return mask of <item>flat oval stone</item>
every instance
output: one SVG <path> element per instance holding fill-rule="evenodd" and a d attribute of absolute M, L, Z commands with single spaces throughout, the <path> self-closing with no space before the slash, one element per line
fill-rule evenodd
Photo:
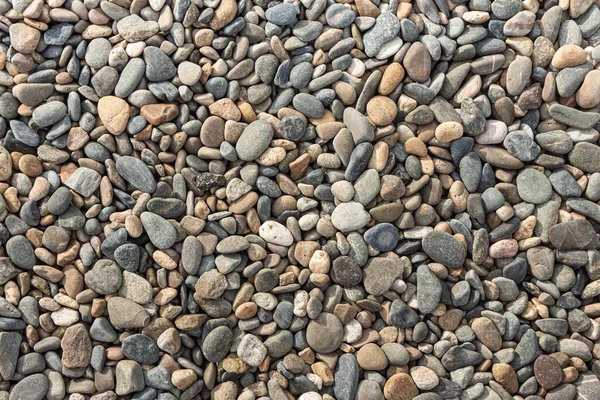
<path fill-rule="evenodd" d="M 466 251 L 463 245 L 455 238 L 446 232 L 434 230 L 428 233 L 422 240 L 422 247 L 426 254 L 435 261 L 451 268 L 459 268 L 463 265 L 466 255 Z"/>
<path fill-rule="evenodd" d="M 295 21 L 296 15 L 296 8 L 293 4 L 289 3 L 280 3 L 273 7 L 268 8 L 265 13 L 265 16 L 269 22 L 278 25 L 286 25 L 290 24 Z"/>
<path fill-rule="evenodd" d="M 563 372 L 559 363 L 553 357 L 546 355 L 541 355 L 536 360 L 534 364 L 534 374 L 541 387 L 547 390 L 551 390 L 560 385 L 563 379 Z"/>
<path fill-rule="evenodd" d="M 160 249 L 165 249 L 171 247 L 175 242 L 177 238 L 177 234 L 176 230 L 171 223 L 156 214 L 149 212 L 143 212 L 140 217 L 143 226 L 150 239 L 155 246 Z"/>
<path fill-rule="evenodd" d="M 146 164 L 140 159 L 129 156 L 122 156 L 117 160 L 116 165 L 117 172 L 128 182 L 132 184 L 136 188 L 147 193 L 153 193 L 156 189 L 156 182 L 152 173 Z"/>
<path fill-rule="evenodd" d="M 552 195 L 552 186 L 546 176 L 538 170 L 532 168 L 528 168 L 519 173 L 516 180 L 519 196 L 526 201 L 533 204 L 541 204 L 549 200 Z"/>
<path fill-rule="evenodd" d="M 211 362 L 218 362 L 224 359 L 229 352 L 229 349 L 233 340 L 233 335 L 231 330 L 225 326 L 220 326 L 210 331 L 202 343 L 202 352 L 206 359 Z"/>
<path fill-rule="evenodd" d="M 65 104 L 61 102 L 57 101 L 53 101 L 48 103 L 43 104 L 35 108 L 32 115 L 32 120 L 35 125 L 39 127 L 45 127 L 50 126 L 60 121 L 67 113 L 67 108 Z"/>
<path fill-rule="evenodd" d="M 307 93 L 299 93 L 294 96 L 292 101 L 293 105 L 296 110 L 300 112 L 304 115 L 309 118 L 321 118 L 324 113 L 324 107 L 322 102 L 316 97 L 311 94 Z"/>
<path fill-rule="evenodd" d="M 398 231 L 396 227 L 389 223 L 380 223 L 366 231 L 364 235 L 365 242 L 375 250 L 384 252 L 393 250 L 396 246 L 398 242 Z"/>
<path fill-rule="evenodd" d="M 257 158 L 268 148 L 273 136 L 273 128 L 267 121 L 261 120 L 253 122 L 246 127 L 242 133 L 235 146 L 238 157 L 242 160 L 247 161 L 251 161 Z"/>
<path fill-rule="evenodd" d="M 275 221 L 267 221 L 261 225 L 259 229 L 259 235 L 269 243 L 271 243 L 283 246 L 289 246 L 293 243 L 294 239 L 290 231 L 283 225 Z"/>
<path fill-rule="evenodd" d="M 46 395 L 50 386 L 50 382 L 46 376 L 42 374 L 33 374 L 22 379 L 12 388 L 8 397 L 9 400 L 42 400 Z"/>
<path fill-rule="evenodd" d="M 31 270 L 36 263 L 36 259 L 33 247 L 27 238 L 21 235 L 11 237 L 7 242 L 5 246 L 6 252 L 12 262 L 19 268 L 27 270 Z"/>

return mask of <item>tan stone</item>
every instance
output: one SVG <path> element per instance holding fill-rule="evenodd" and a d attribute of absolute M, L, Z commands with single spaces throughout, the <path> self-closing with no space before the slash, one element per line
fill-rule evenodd
<path fill-rule="evenodd" d="M 404 78 L 405 73 L 404 69 L 401 64 L 397 62 L 393 62 L 388 66 L 383 73 L 382 78 L 379 84 L 378 90 L 381 95 L 388 95 L 401 83 Z"/>
<path fill-rule="evenodd" d="M 427 147 L 424 142 L 420 139 L 416 137 L 412 137 L 407 140 L 404 144 L 404 148 L 407 153 L 419 156 L 419 157 L 423 157 L 427 155 Z"/>
<path fill-rule="evenodd" d="M 62 364 L 68 368 L 80 368 L 87 367 L 90 362 L 92 348 L 92 344 L 85 326 L 81 324 L 77 324 L 67 328 L 61 342 L 62 354 Z"/>
<path fill-rule="evenodd" d="M 492 372 L 496 381 L 505 389 L 510 393 L 514 395 L 517 391 L 519 387 L 517 376 L 513 368 L 508 364 L 494 364 L 492 368 Z"/>
<path fill-rule="evenodd" d="M 235 103 L 231 99 L 225 98 L 212 103 L 209 107 L 210 114 L 216 115 L 226 120 L 238 121 L 242 118 L 242 113 Z"/>
<path fill-rule="evenodd" d="M 370 370 L 375 371 L 385 369 L 388 365 L 388 361 L 386 356 L 379 346 L 373 343 L 369 343 L 362 347 L 361 347 L 356 356 L 358 364 L 365 370 Z"/>
<path fill-rule="evenodd" d="M 366 108 L 369 119 L 376 124 L 380 126 L 385 126 L 391 124 L 397 115 L 398 111 L 398 107 L 394 101 L 388 97 L 384 96 L 375 96 L 368 102 Z"/>
<path fill-rule="evenodd" d="M 159 125 L 163 123 L 171 121 L 176 118 L 179 114 L 179 109 L 177 105 L 173 104 L 150 104 L 141 107 L 140 112 L 149 123 L 153 125 Z"/>
<path fill-rule="evenodd" d="M 98 114 L 102 122 L 109 132 L 116 135 L 122 133 L 125 129 L 129 120 L 129 104 L 124 100 L 114 96 L 107 96 L 101 98 L 98 103 Z"/>
<path fill-rule="evenodd" d="M 437 126 L 435 130 L 435 135 L 436 139 L 443 143 L 448 143 L 459 138 L 463 136 L 463 127 L 460 123 L 452 121 L 447 121 Z"/>
<path fill-rule="evenodd" d="M 193 370 L 189 369 L 182 369 L 174 371 L 171 377 L 171 381 L 176 388 L 180 390 L 184 390 L 190 387 L 194 383 L 195 383 L 197 379 L 197 375 Z"/>
<path fill-rule="evenodd" d="M 557 50 L 552 59 L 551 65 L 560 69 L 580 65 L 584 63 L 587 59 L 587 54 L 584 49 L 576 45 L 569 44 L 569 45 L 562 46 Z"/>
<path fill-rule="evenodd" d="M 355 2 L 358 12 L 360 16 L 366 16 L 376 18 L 380 15 L 381 12 L 378 7 L 369 0 L 356 0 Z"/>
<path fill-rule="evenodd" d="M 583 108 L 592 108 L 600 104 L 600 70 L 596 69 L 589 72 L 586 76 L 583 83 L 578 91 L 576 95 L 576 100 L 578 105 Z"/>
<path fill-rule="evenodd" d="M 384 387 L 384 396 L 386 400 L 410 400 L 419 395 L 419 390 L 409 375 L 405 373 L 397 373 L 389 378 Z"/>
<path fill-rule="evenodd" d="M 235 0 L 222 0 L 219 5 L 215 10 L 214 15 L 209 24 L 210 28 L 214 30 L 220 30 L 233 20 L 237 12 L 237 4 Z"/>
<path fill-rule="evenodd" d="M 308 267 L 311 259 L 314 253 L 321 248 L 318 242 L 310 241 L 301 241 L 296 244 L 294 254 L 294 258 L 304 267 Z"/>
<path fill-rule="evenodd" d="M 10 26 L 9 31 L 12 47 L 17 51 L 24 54 L 31 54 L 36 48 L 39 42 L 41 35 L 38 30 L 23 23 L 15 23 Z"/>
<path fill-rule="evenodd" d="M 0 181 L 5 181 L 11 178 L 12 172 L 12 163 L 11 159 L 10 154 L 4 147 L 0 146 Z"/>

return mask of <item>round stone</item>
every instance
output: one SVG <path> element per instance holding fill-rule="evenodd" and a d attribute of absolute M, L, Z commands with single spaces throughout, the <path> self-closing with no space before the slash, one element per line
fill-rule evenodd
<path fill-rule="evenodd" d="M 549 200 L 552 195 L 552 185 L 545 175 L 539 171 L 533 168 L 527 168 L 518 174 L 516 181 L 519 195 L 523 200 L 533 204 L 541 204 Z"/>
<path fill-rule="evenodd" d="M 363 277 L 362 269 L 351 257 L 345 256 L 337 257 L 333 262 L 332 271 L 332 277 L 333 281 L 344 287 L 349 288 L 355 286 L 361 282 Z"/>
<path fill-rule="evenodd" d="M 405 373 L 397 373 L 390 377 L 385 384 L 384 389 L 384 395 L 386 400 L 411 400 L 419 395 L 419 390 L 410 376 Z"/>
<path fill-rule="evenodd" d="M 369 343 L 362 347 L 361 347 L 356 356 L 357 361 L 361 368 L 368 371 L 370 370 L 373 371 L 381 370 L 385 369 L 388 365 L 388 361 L 386 355 L 379 346 L 373 343 Z"/>
<path fill-rule="evenodd" d="M 318 353 L 331 353 L 337 350 L 342 342 L 344 331 L 343 326 L 338 317 L 330 313 L 321 313 L 317 318 L 309 322 L 306 332 L 306 339 L 309 346 Z"/>
<path fill-rule="evenodd" d="M 394 101 L 388 97 L 384 96 L 374 96 L 367 104 L 366 108 L 369 119 L 374 123 L 380 126 L 385 126 L 391 124 L 398 114 L 398 107 Z"/>
<path fill-rule="evenodd" d="M 389 223 L 379 223 L 365 232 L 364 237 L 365 242 L 375 250 L 384 252 L 393 250 L 398 243 L 399 236 L 397 228 L 393 225 Z"/>

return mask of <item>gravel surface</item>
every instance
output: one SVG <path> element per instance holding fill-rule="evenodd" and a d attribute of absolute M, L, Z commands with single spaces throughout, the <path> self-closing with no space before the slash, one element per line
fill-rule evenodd
<path fill-rule="evenodd" d="M 600 0 L 186 0 L 0 0 L 0 400 L 291 400 L 539 400 L 600 400 Z"/>

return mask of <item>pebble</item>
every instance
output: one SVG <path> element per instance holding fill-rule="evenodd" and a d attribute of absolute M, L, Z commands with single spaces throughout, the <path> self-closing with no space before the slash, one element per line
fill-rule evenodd
<path fill-rule="evenodd" d="M 423 238 L 422 243 L 423 249 L 427 255 L 433 259 L 433 260 L 451 268 L 459 268 L 462 266 L 466 256 L 466 251 L 462 244 L 455 238 L 445 232 L 439 231 L 431 231 Z"/>
<path fill-rule="evenodd" d="M 237 353 L 241 360 L 248 364 L 248 365 L 256 367 L 259 366 L 267 355 L 267 349 L 263 343 L 261 342 L 259 338 L 251 334 L 246 334 L 240 342 L 238 346 Z"/>
<path fill-rule="evenodd" d="M 269 22 L 274 24 L 283 26 L 291 24 L 295 20 L 296 16 L 296 8 L 292 4 L 286 3 L 282 3 L 269 8 L 266 11 L 265 16 Z"/>
<path fill-rule="evenodd" d="M 155 214 L 150 212 L 145 212 L 140 215 L 140 220 L 149 238 L 156 247 L 160 249 L 166 249 L 172 246 L 175 242 L 177 233 L 174 227 L 170 223 L 170 222 Z"/>
<path fill-rule="evenodd" d="M 542 388 L 546 390 L 551 390 L 560 385 L 563 379 L 563 372 L 559 363 L 552 356 L 542 355 L 537 358 L 534 364 L 534 372 L 536 379 Z"/>
<path fill-rule="evenodd" d="M 155 341 L 151 338 L 142 334 L 133 334 L 124 339 L 121 345 L 122 353 L 128 358 L 142 364 L 152 364 L 157 362 L 159 358 L 159 349 Z"/>
<path fill-rule="evenodd" d="M 416 82 L 425 82 L 429 77 L 431 70 L 431 59 L 426 47 L 421 42 L 413 42 L 410 47 L 404 58 L 404 67 L 409 77 Z"/>
<path fill-rule="evenodd" d="M 67 328 L 61 342 L 61 347 L 63 352 L 61 361 L 65 368 L 83 368 L 89 366 L 92 350 L 92 343 L 89 337 L 88 331 L 84 325 L 80 324 L 76 324 Z"/>
<path fill-rule="evenodd" d="M 44 399 L 50 387 L 50 383 L 47 377 L 42 374 L 37 373 L 25 377 L 21 380 L 12 388 L 10 394 L 6 397 L 10 400 L 23 400 L 28 399 L 39 400 Z"/>
<path fill-rule="evenodd" d="M 136 188 L 147 193 L 153 193 L 156 189 L 156 183 L 152 174 L 147 165 L 142 160 L 129 156 L 123 156 L 118 159 L 116 163 L 116 169 L 120 176 Z"/>
<path fill-rule="evenodd" d="M 419 310 L 422 314 L 430 314 L 435 310 L 442 296 L 442 288 L 438 279 L 428 266 L 422 265 L 417 270 L 417 298 Z"/>
<path fill-rule="evenodd" d="M 392 224 L 386 223 L 382 223 L 371 228 L 364 233 L 364 241 L 377 251 L 392 251 L 396 246 L 398 242 L 398 234 L 396 228 Z"/>
<path fill-rule="evenodd" d="M 419 394 L 418 388 L 413 380 L 408 374 L 400 372 L 391 376 L 385 384 L 384 393 L 386 400 L 406 400 L 414 398 Z"/>
<path fill-rule="evenodd" d="M 315 351 L 319 353 L 330 353 L 336 351 L 342 342 L 343 334 L 343 326 L 338 317 L 330 313 L 322 313 L 314 320 L 309 322 L 306 332 L 306 340 L 308 345 Z"/>
<path fill-rule="evenodd" d="M 343 203 L 335 208 L 331 216 L 331 222 L 339 230 L 347 232 L 356 230 L 362 228 L 368 223 L 370 216 L 364 209 L 362 204 L 355 202 L 350 202 L 346 203 Z"/>
<path fill-rule="evenodd" d="M 338 361 L 334 377 L 334 385 L 333 389 L 337 399 L 351 400 L 355 398 L 358 388 L 358 384 L 360 369 L 357 360 L 353 354 L 343 354 Z"/>
<path fill-rule="evenodd" d="M 254 121 L 245 128 L 242 133 L 236 144 L 236 151 L 239 158 L 246 161 L 253 160 L 261 155 L 268 147 L 273 137 L 273 129 L 269 123 L 265 121 Z"/>
<path fill-rule="evenodd" d="M 533 204 L 542 204 L 549 200 L 552 196 L 552 187 L 547 177 L 536 169 L 528 168 L 519 173 L 516 180 L 518 193 L 521 198 L 526 201 Z"/>

